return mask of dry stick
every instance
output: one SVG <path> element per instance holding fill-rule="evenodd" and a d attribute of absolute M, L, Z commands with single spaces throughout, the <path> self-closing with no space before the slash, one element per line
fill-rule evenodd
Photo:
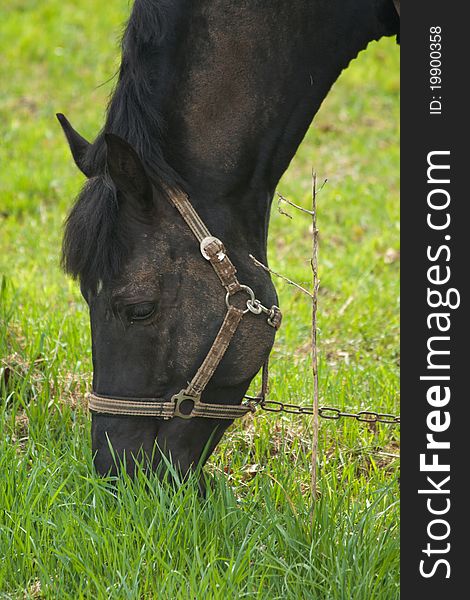
<path fill-rule="evenodd" d="M 313 419 L 312 452 L 311 487 L 313 497 L 316 502 L 318 495 L 318 477 L 317 473 L 319 428 L 319 398 L 318 375 L 317 334 L 317 301 L 320 282 L 318 275 L 318 231 L 316 222 L 317 208 L 317 195 L 327 182 L 326 178 L 318 191 L 316 173 L 312 172 L 312 210 L 306 209 L 294 203 L 278 193 L 278 211 L 289 218 L 292 216 L 281 209 L 281 203 L 283 202 L 304 213 L 310 215 L 312 222 L 312 256 L 310 261 L 312 272 L 312 285 L 313 293 L 290 279 L 274 271 L 256 259 L 253 255 L 249 255 L 255 265 L 276 276 L 298 289 L 303 293 L 309 296 L 312 302 L 311 354 L 312 358 L 313 388 Z M 314 514 L 314 509 L 312 513 L 312 521 Z"/>
<path fill-rule="evenodd" d="M 277 192 L 278 198 L 278 211 L 289 218 L 292 219 L 291 215 L 282 210 L 281 207 L 282 202 L 286 203 L 296 209 L 313 217 L 315 213 L 316 208 L 312 208 L 312 210 L 306 209 L 296 204 L 284 197 L 281 193 Z M 324 180 L 318 191 L 316 188 L 316 173 L 312 172 L 312 198 L 314 198 L 313 205 L 316 207 L 316 197 L 317 193 L 321 191 L 326 184 L 328 179 Z"/>
<path fill-rule="evenodd" d="M 298 289 L 303 293 L 307 295 L 313 300 L 313 294 L 308 290 L 303 287 L 297 283 L 282 275 L 274 271 L 270 268 L 265 265 L 258 260 L 251 254 L 249 254 L 250 259 L 251 258 L 255 265 L 283 280 L 290 285 L 294 286 Z"/>
<path fill-rule="evenodd" d="M 317 303 L 320 281 L 318 277 L 318 231 L 316 222 L 317 218 L 317 201 L 316 174 L 312 170 L 312 209 L 311 213 L 312 221 L 312 257 L 311 261 L 313 298 L 312 299 L 312 328 L 311 332 L 312 354 L 313 390 L 313 422 L 312 445 L 312 456 L 311 483 L 312 495 L 315 501 L 318 499 L 318 476 L 317 472 L 318 456 L 319 424 L 319 402 L 318 369 L 317 340 Z M 314 509 L 312 512 L 312 522 L 314 517 Z M 326 179 L 322 186 L 326 184 Z"/>
<path fill-rule="evenodd" d="M 302 212 L 312 216 L 312 211 L 304 208 L 294 203 L 283 196 L 282 194 L 278 193 L 278 207 L 280 212 L 290 218 L 292 218 L 291 216 L 280 209 L 280 206 L 282 202 L 283 202 Z"/>
<path fill-rule="evenodd" d="M 312 496 L 316 502 L 318 495 L 318 475 L 317 471 L 318 457 L 319 423 L 319 400 L 318 377 L 317 334 L 317 303 L 320 281 L 318 277 L 318 231 L 316 222 L 317 212 L 317 193 L 323 188 L 327 181 L 325 178 L 320 190 L 317 190 L 317 178 L 316 173 L 312 170 L 312 209 L 310 210 L 303 208 L 282 196 L 278 194 L 279 199 L 278 206 L 280 212 L 292 218 L 279 208 L 282 201 L 296 209 L 309 215 L 312 220 L 312 257 L 310 261 L 312 272 L 312 285 L 313 293 L 305 291 L 312 300 L 311 354 L 312 360 L 313 386 L 313 421 L 312 444 L 311 485 Z M 314 513 L 312 510 L 312 520 Z"/>

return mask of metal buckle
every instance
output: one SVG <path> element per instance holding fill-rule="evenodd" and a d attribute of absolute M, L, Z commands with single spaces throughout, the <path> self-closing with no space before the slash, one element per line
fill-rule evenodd
<path fill-rule="evenodd" d="M 185 390 L 181 390 L 179 393 L 174 395 L 171 400 L 175 402 L 173 417 L 178 417 L 184 419 L 190 419 L 194 417 L 193 413 L 195 408 L 200 402 L 200 396 L 196 396 L 188 395 Z M 185 413 L 181 411 L 181 404 L 186 401 L 190 401 L 194 403 L 189 413 Z"/>
<path fill-rule="evenodd" d="M 268 324 L 276 329 L 279 329 L 282 319 L 282 314 L 278 306 L 277 305 L 273 305 L 269 311 L 269 315 L 267 321 Z"/>
<path fill-rule="evenodd" d="M 222 242 L 217 238 L 213 236 L 209 236 L 202 239 L 200 243 L 200 250 L 202 255 L 206 260 L 210 260 L 211 256 L 208 254 L 206 249 L 208 245 L 214 243 L 218 244 L 219 249 L 220 248 L 216 254 L 216 256 L 219 262 L 223 261 L 226 255 L 224 246 Z"/>

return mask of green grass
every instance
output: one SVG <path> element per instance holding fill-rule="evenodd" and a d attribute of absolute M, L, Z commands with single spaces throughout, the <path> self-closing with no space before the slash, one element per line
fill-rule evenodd
<path fill-rule="evenodd" d="M 0 598 L 240 598 L 397 599 L 399 574 L 398 533 L 398 428 L 381 425 L 373 427 L 350 420 L 320 422 L 319 497 L 311 525 L 310 468 L 311 422 L 306 418 L 263 414 L 232 426 L 208 464 L 215 483 L 206 500 L 199 500 L 192 481 L 175 490 L 141 473 L 133 484 L 124 478 L 114 486 L 93 474 L 88 419 L 82 398 L 90 382 L 91 364 L 87 309 L 76 285 L 65 278 L 58 266 L 62 222 L 82 181 L 71 160 L 53 113 L 63 110 L 87 137 L 93 137 L 100 127 L 112 82 L 98 87 L 114 73 L 119 61 L 117 41 L 129 4 L 123 0 L 109 3 L 13 0 L 0 9 L 0 138 L 0 315 L 2 395 L 0 413 Z M 398 205 L 398 137 L 399 53 L 392 39 L 371 45 L 344 73 L 328 97 L 278 189 L 296 203 L 309 206 L 312 166 L 327 183 L 319 195 L 320 259 L 319 333 L 321 403 L 347 409 L 398 413 L 399 220 Z M 272 399 L 309 402 L 311 387 L 308 348 L 310 309 L 307 298 L 276 280 L 285 319 L 272 356 Z M 271 267 L 301 282 L 309 281 L 309 221 L 290 210 L 292 221 L 279 214 L 274 204 L 270 236 Z"/>

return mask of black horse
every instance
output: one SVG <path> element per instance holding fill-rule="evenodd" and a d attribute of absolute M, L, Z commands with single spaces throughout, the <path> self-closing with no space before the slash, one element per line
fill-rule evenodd
<path fill-rule="evenodd" d="M 276 293 L 268 274 L 254 266 L 248 255 L 253 254 L 265 263 L 270 207 L 276 185 L 289 164 L 319 106 L 340 73 L 368 42 L 399 33 L 399 3 L 395 0 L 197 0 L 136 0 L 122 42 L 122 64 L 102 132 L 92 144 L 75 132 L 63 115 L 58 115 L 78 167 L 88 178 L 67 220 L 63 245 L 64 270 L 80 280 L 82 293 L 90 308 L 95 394 L 100 397 L 135 398 L 135 405 L 149 397 L 167 404 L 188 384 L 209 352 L 226 313 L 225 294 L 216 270 L 201 256 L 194 234 L 176 209 L 172 197 L 185 194 L 212 235 L 223 241 L 240 283 L 249 285 L 260 302 L 269 308 L 276 303 Z M 184 474 L 211 453 L 232 420 L 225 418 L 184 418 L 183 410 L 167 419 L 97 410 L 92 416 L 92 441 L 98 473 L 116 472 L 114 452 L 132 474 L 138 456 L 158 465 L 162 454 L 154 452 L 156 443 Z M 245 314 L 222 360 L 204 388 L 201 399 L 204 404 L 239 405 L 249 385 L 271 351 L 275 333 L 263 314 Z M 219 247 L 218 258 L 226 256 Z"/>

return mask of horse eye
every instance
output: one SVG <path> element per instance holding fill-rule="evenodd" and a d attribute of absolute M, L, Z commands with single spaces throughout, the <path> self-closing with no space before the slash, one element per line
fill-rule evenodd
<path fill-rule="evenodd" d="M 145 303 L 136 304 L 129 307 L 127 311 L 128 316 L 131 321 L 138 320 L 144 320 L 149 318 L 155 313 L 156 304 L 151 302 L 143 302 Z"/>

